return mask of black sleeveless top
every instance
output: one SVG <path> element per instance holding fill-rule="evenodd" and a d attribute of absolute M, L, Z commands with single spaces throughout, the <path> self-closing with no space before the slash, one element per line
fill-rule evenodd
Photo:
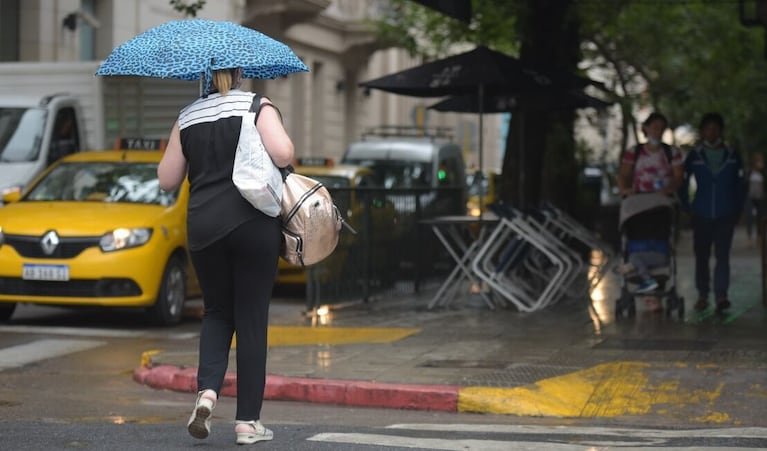
<path fill-rule="evenodd" d="M 254 93 L 232 90 L 225 97 L 217 93 L 211 94 L 206 98 L 200 98 L 182 110 L 179 116 L 179 124 L 181 143 L 184 155 L 188 163 L 188 176 L 190 184 L 190 195 L 187 220 L 189 249 L 193 251 L 202 249 L 223 237 L 240 225 L 258 216 L 268 217 L 255 208 L 242 196 L 232 181 L 234 158 L 240 132 L 242 115 L 250 109 Z"/>

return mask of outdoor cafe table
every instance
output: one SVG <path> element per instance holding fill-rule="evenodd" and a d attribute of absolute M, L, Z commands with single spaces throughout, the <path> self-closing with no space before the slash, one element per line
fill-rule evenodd
<path fill-rule="evenodd" d="M 456 264 L 433 298 L 428 305 L 428 310 L 437 307 L 447 307 L 460 292 L 463 284 L 468 281 L 471 286 L 481 286 L 481 281 L 472 271 L 471 262 L 485 239 L 499 222 L 499 218 L 491 213 L 485 213 L 482 218 L 467 215 L 441 216 L 421 221 L 422 224 L 429 226 Z M 490 309 L 495 309 L 495 304 L 481 288 L 478 293 Z"/>

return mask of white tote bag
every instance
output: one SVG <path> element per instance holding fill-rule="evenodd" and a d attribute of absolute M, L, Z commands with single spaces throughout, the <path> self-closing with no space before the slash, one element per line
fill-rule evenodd
<path fill-rule="evenodd" d="M 235 155 L 232 180 L 244 198 L 250 202 L 253 206 L 269 216 L 276 217 L 280 214 L 283 185 L 283 181 L 281 173 L 268 154 L 263 144 L 255 124 L 255 118 L 256 114 L 251 106 L 251 111 L 243 115 L 241 129 L 238 144 Z"/>

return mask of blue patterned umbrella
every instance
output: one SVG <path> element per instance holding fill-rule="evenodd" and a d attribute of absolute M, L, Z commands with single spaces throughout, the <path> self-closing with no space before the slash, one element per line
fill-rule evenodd
<path fill-rule="evenodd" d="M 257 31 L 231 22 L 196 19 L 186 19 L 167 22 L 144 32 L 116 47 L 96 71 L 96 75 L 126 75 L 195 80 L 205 77 L 204 95 L 208 92 L 212 70 L 242 67 L 244 78 L 272 79 L 295 72 L 308 71 L 307 67 L 287 45 Z"/>

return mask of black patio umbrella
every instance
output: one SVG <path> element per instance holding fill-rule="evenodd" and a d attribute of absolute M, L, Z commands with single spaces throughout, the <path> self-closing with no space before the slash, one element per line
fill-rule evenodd
<path fill-rule="evenodd" d="M 588 95 L 578 90 L 569 90 L 553 88 L 543 92 L 532 92 L 514 95 L 495 92 L 487 92 L 480 103 L 478 95 L 465 95 L 451 96 L 428 107 L 430 109 L 443 112 L 474 113 L 479 113 L 481 107 L 483 113 L 487 114 L 511 112 L 516 112 L 519 118 L 524 122 L 524 112 L 531 110 L 567 110 L 585 108 L 603 109 L 609 107 L 612 103 Z M 521 173 L 519 185 L 523 185 L 523 173 Z M 480 128 L 480 142 L 482 138 L 482 128 Z M 525 141 L 520 135 L 520 142 Z M 523 151 L 520 155 L 524 161 Z"/>
<path fill-rule="evenodd" d="M 516 111 L 521 109 L 546 110 L 577 109 L 586 108 L 603 109 L 609 107 L 611 103 L 578 91 L 552 90 L 544 93 L 527 95 L 515 95 L 509 94 L 487 93 L 483 100 L 483 112 L 487 114 L 510 112 Z M 474 95 L 459 95 L 448 97 L 428 107 L 430 109 L 443 112 L 478 113 L 480 108 L 478 96 Z"/>
<path fill-rule="evenodd" d="M 569 88 L 582 88 L 594 83 L 590 79 L 547 68 L 526 66 L 518 59 L 480 45 L 473 50 L 422 64 L 418 66 L 372 80 L 361 82 L 360 86 L 373 89 L 377 89 L 396 94 L 419 97 L 439 97 L 464 94 L 477 94 L 479 87 L 512 93 L 546 90 L 554 87 Z"/>
<path fill-rule="evenodd" d="M 479 46 L 473 50 L 426 63 L 412 68 L 371 80 L 359 83 L 361 87 L 376 89 L 395 94 L 418 97 L 439 97 L 459 95 L 477 96 L 478 102 L 479 126 L 482 131 L 483 121 L 485 92 L 520 95 L 543 94 L 547 91 L 581 89 L 591 84 L 598 85 L 592 80 L 566 72 L 542 67 L 532 67 L 523 63 L 518 59 L 484 46 Z M 483 171 L 483 138 L 480 132 L 479 139 L 479 170 Z"/>

